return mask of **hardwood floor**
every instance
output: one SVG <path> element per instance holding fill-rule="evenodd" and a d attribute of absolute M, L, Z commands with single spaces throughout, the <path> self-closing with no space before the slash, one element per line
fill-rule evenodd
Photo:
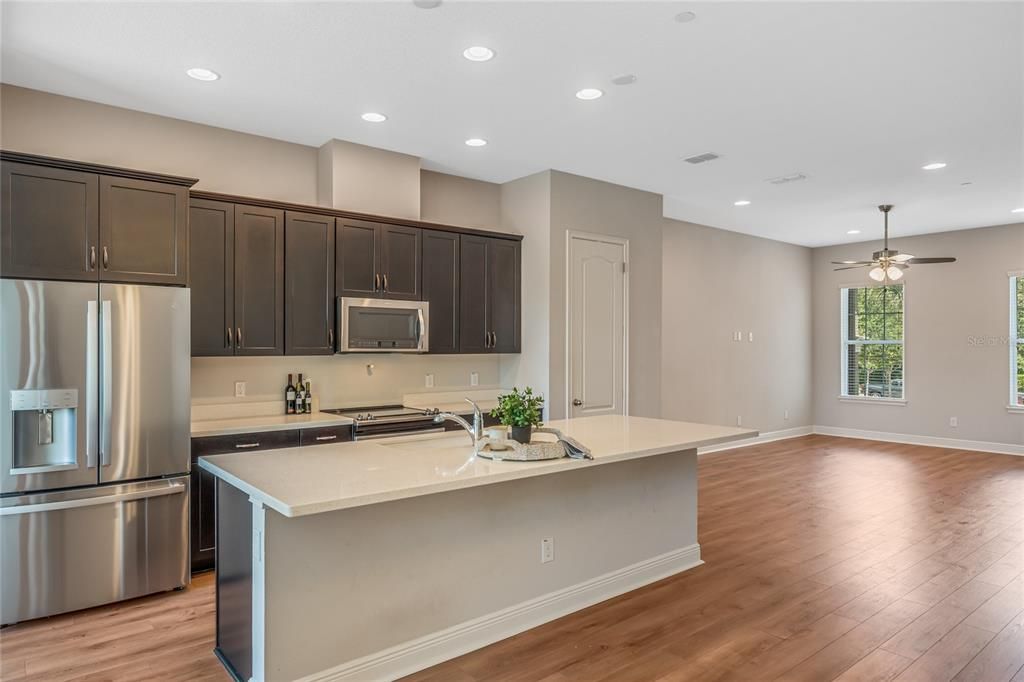
<path fill-rule="evenodd" d="M 569 616 L 412 676 L 418 682 L 650 680 L 660 682 L 691 680 L 859 680 L 1024 682 L 1024 458 L 815 436 L 700 457 L 700 540 L 706 565 Z M 13 626 L 0 632 L 0 679 L 12 680 L 228 680 L 213 654 L 213 586 L 210 574 L 198 578 L 188 590 Z"/>

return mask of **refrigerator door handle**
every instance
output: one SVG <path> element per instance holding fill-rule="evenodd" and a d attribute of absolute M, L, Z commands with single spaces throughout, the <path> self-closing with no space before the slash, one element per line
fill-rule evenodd
<path fill-rule="evenodd" d="M 167 486 L 146 488 L 137 490 L 99 496 L 5 507 L 0 508 L 0 517 L 5 516 L 45 512 L 85 507 L 111 504 L 183 493 L 186 489 L 186 484 L 179 482 L 175 482 Z"/>
<path fill-rule="evenodd" d="M 111 462 L 111 448 L 112 364 L 112 336 L 111 332 L 112 318 L 112 306 L 110 300 L 103 300 L 100 318 L 100 329 L 101 333 L 100 344 L 101 353 L 100 358 L 101 383 L 100 390 L 100 444 L 100 466 L 109 466 Z"/>
<path fill-rule="evenodd" d="M 85 421 L 86 465 L 88 469 L 97 467 L 98 428 L 99 424 L 98 405 L 98 367 L 99 359 L 98 336 L 98 302 L 94 300 L 87 303 L 86 358 L 86 380 Z"/>

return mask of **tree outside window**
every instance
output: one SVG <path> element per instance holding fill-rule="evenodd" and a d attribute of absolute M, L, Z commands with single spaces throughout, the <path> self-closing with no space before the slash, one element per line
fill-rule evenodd
<path fill-rule="evenodd" d="M 842 317 L 843 361 L 842 396 L 884 399 L 903 399 L 905 395 L 904 376 L 904 285 L 889 285 L 872 287 L 842 289 Z"/>

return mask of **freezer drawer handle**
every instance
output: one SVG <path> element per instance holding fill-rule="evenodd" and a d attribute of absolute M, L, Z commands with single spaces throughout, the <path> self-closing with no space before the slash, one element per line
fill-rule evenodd
<path fill-rule="evenodd" d="M 259 447 L 260 443 L 258 441 L 253 443 L 239 443 L 235 444 L 235 449 L 242 449 Z"/>
<path fill-rule="evenodd" d="M 315 438 L 315 440 L 320 441 L 324 441 L 335 440 L 337 437 L 337 435 L 326 435 L 324 436 L 319 436 Z"/>
<path fill-rule="evenodd" d="M 102 496 L 73 500 L 69 500 L 0 508 L 0 516 L 56 511 L 68 509 L 111 504 L 183 493 L 186 488 L 185 483 L 174 483 L 167 486 L 127 492 L 108 496 Z"/>

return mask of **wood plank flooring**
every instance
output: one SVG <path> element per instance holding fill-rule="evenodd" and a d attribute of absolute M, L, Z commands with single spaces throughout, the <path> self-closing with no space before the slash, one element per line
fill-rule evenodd
<path fill-rule="evenodd" d="M 700 540 L 706 565 L 566 617 L 412 676 L 416 682 L 501 680 L 559 682 L 726 680 L 843 680 L 1024 682 L 1024 458 L 818 436 L 807 437 L 700 457 Z M 228 680 L 213 654 L 213 584 L 209 575 L 199 577 L 188 590 L 13 626 L 0 632 L 0 679 L 10 680 Z"/>

